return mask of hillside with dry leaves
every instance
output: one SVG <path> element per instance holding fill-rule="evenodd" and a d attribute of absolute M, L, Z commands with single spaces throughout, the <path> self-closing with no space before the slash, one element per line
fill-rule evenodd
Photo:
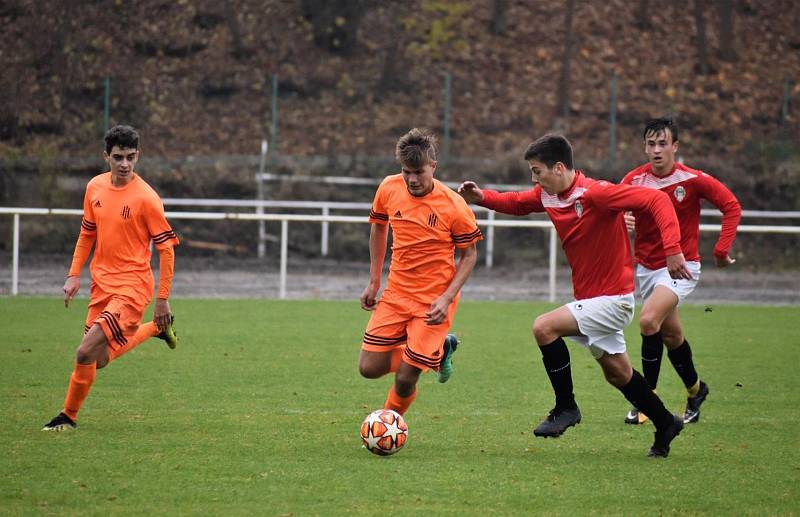
<path fill-rule="evenodd" d="M 461 1 L 289 0 L 220 2 L 207 0 L 65 1 L 4 0 L 0 2 L 0 90 L 0 159 L 48 156 L 54 160 L 97 157 L 102 133 L 105 79 L 110 81 L 110 123 L 129 123 L 141 129 L 146 154 L 167 160 L 257 154 L 261 137 L 271 137 L 273 76 L 278 77 L 277 118 L 278 137 L 272 148 L 282 156 L 391 155 L 397 138 L 411 126 L 426 126 L 443 133 L 445 72 L 451 76 L 450 155 L 463 159 L 516 160 L 529 140 L 554 128 L 565 132 L 574 142 L 578 156 L 587 161 L 608 159 L 611 75 L 617 76 L 616 155 L 632 163 L 642 158 L 639 142 L 642 120 L 669 112 L 679 119 L 684 154 L 726 164 L 725 160 L 776 139 L 797 142 L 800 78 L 800 8 L 794 0 L 734 0 L 731 39 L 722 41 L 719 2 L 595 0 L 465 0 Z M 574 5 L 568 83 L 562 83 L 568 4 Z M 698 19 L 706 40 L 704 67 L 699 66 Z M 567 105 L 558 112 L 565 84 Z M 720 57 L 725 48 L 735 54 Z"/>

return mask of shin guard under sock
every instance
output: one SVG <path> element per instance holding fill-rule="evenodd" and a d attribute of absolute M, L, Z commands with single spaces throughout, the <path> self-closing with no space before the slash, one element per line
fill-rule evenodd
<path fill-rule="evenodd" d="M 693 363 L 692 352 L 688 341 L 684 340 L 680 346 L 672 350 L 668 350 L 668 356 L 673 366 L 678 374 L 681 378 L 686 388 L 689 389 L 696 385 L 698 380 L 698 376 Z"/>
<path fill-rule="evenodd" d="M 402 415 L 406 412 L 409 407 L 416 397 L 416 390 L 410 395 L 406 397 L 402 397 L 398 395 L 395 389 L 394 383 L 390 388 L 387 395 L 387 399 L 384 405 L 384 409 L 390 409 L 395 411 Z"/>
<path fill-rule="evenodd" d="M 539 347 L 542 354 L 542 360 L 556 396 L 556 406 L 561 408 L 570 409 L 576 407 L 572 382 L 570 356 L 566 344 L 562 338 L 558 339 L 547 345 Z"/>
<path fill-rule="evenodd" d="M 671 424 L 673 420 L 673 416 L 665 407 L 663 403 L 660 399 L 650 388 L 645 380 L 638 371 L 633 370 L 633 374 L 628 384 L 619 389 L 628 401 L 635 407 L 650 418 L 658 430 Z"/>
<path fill-rule="evenodd" d="M 658 381 L 663 354 L 663 341 L 661 332 L 650 335 L 642 335 L 642 345 L 641 349 L 642 371 L 644 377 L 651 389 L 655 391 Z"/>
<path fill-rule="evenodd" d="M 63 413 L 70 417 L 73 421 L 77 421 L 77 415 L 90 391 L 96 376 L 96 363 L 85 365 L 76 362 L 74 370 L 70 378 L 70 382 L 64 405 Z"/>

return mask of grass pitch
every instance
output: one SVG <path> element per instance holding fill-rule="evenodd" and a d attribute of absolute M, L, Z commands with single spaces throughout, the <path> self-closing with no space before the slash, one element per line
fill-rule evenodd
<path fill-rule="evenodd" d="M 558 439 L 534 439 L 530 431 L 552 406 L 553 395 L 529 330 L 534 317 L 553 305 L 528 303 L 462 302 L 454 328 L 463 342 L 455 358 L 456 372 L 448 384 L 438 385 L 433 374 L 422 376 L 417 400 L 406 415 L 411 430 L 408 445 L 395 456 L 380 459 L 360 447 L 358 427 L 366 413 L 381 406 L 392 378 L 368 381 L 357 373 L 358 346 L 368 317 L 356 304 L 340 302 L 173 300 L 181 342 L 174 352 L 157 339 L 149 341 L 100 372 L 74 432 L 42 433 L 39 428 L 60 410 L 83 326 L 85 299 L 66 311 L 60 299 L 0 298 L 0 393 L 5 416 L 0 432 L 4 458 L 0 462 L 0 514 L 257 514 L 262 515 L 425 514 L 796 514 L 800 508 L 800 456 L 797 307 L 684 306 L 682 316 L 698 369 L 711 388 L 699 424 L 688 426 L 674 444 L 668 460 L 646 459 L 654 428 L 622 424 L 628 405 L 620 393 L 604 382 L 600 369 L 583 348 L 570 343 L 576 394 L 584 421 Z M 673 412 L 682 412 L 686 393 L 665 355 L 658 391 Z M 639 363 L 639 338 L 635 322 L 628 330 L 629 349 L 635 365 Z"/>

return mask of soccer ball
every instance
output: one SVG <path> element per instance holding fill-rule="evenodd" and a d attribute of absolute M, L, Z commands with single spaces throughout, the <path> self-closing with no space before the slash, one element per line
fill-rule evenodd
<path fill-rule="evenodd" d="M 361 425 L 360 433 L 363 444 L 369 451 L 377 455 L 385 456 L 394 454 L 404 446 L 408 437 L 408 427 L 403 417 L 395 411 L 386 409 L 378 409 L 367 415 Z"/>

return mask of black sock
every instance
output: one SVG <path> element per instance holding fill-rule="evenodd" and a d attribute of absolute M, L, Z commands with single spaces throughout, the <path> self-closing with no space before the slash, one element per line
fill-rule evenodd
<path fill-rule="evenodd" d="M 672 350 L 668 350 L 668 356 L 676 371 L 681 378 L 684 384 L 687 389 L 692 387 L 698 382 L 698 375 L 693 364 L 691 348 L 688 341 L 684 340 L 680 346 Z"/>
<path fill-rule="evenodd" d="M 565 409 L 570 409 L 576 407 L 573 391 L 573 386 L 571 374 L 570 357 L 566 344 L 562 338 L 558 338 L 557 340 L 545 346 L 540 347 L 543 362 L 556 396 L 556 406 Z"/>
<path fill-rule="evenodd" d="M 646 381 L 639 372 L 634 369 L 633 374 L 629 383 L 619 389 L 628 401 L 635 407 L 650 418 L 658 430 L 671 424 L 673 420 L 673 416 L 665 407 L 663 403 L 660 399 L 649 387 Z"/>
<path fill-rule="evenodd" d="M 663 341 L 661 332 L 650 335 L 642 335 L 642 343 L 641 354 L 643 373 L 644 377 L 651 389 L 655 390 L 657 385 L 663 353 Z"/>

